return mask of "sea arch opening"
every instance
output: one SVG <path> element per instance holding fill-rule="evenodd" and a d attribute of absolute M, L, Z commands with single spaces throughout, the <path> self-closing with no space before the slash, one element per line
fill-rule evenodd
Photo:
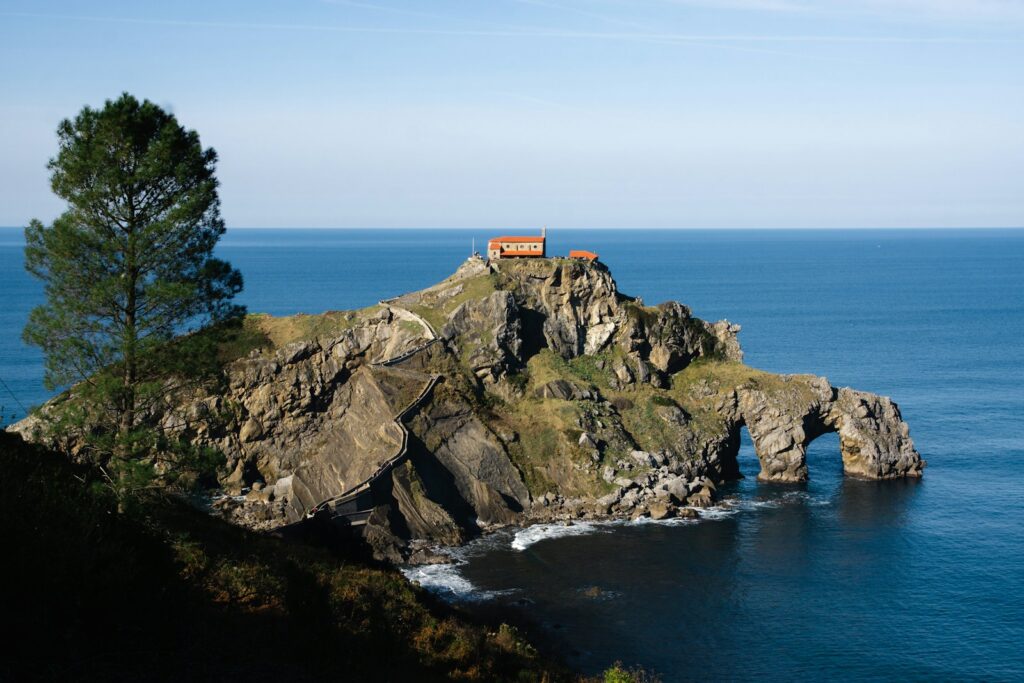
<path fill-rule="evenodd" d="M 808 472 L 813 472 L 814 479 L 819 480 L 826 478 L 831 479 L 841 479 L 844 475 L 844 469 L 839 431 L 830 430 L 821 433 L 808 440 L 805 447 L 805 458 Z"/>
<path fill-rule="evenodd" d="M 735 434 L 732 438 L 735 443 L 735 453 L 731 467 L 737 478 L 751 479 L 756 478 L 761 470 L 761 464 L 756 452 L 753 440 L 744 422 L 740 421 L 734 428 Z"/>
<path fill-rule="evenodd" d="M 836 427 L 818 415 L 809 415 L 799 422 L 781 424 L 764 420 L 754 420 L 751 427 L 741 414 L 730 426 L 728 440 L 721 462 L 721 474 L 724 479 L 736 479 L 754 476 L 760 481 L 787 483 L 808 481 L 808 460 L 812 461 L 817 472 L 827 475 L 832 472 L 843 473 L 845 468 L 841 442 Z"/>

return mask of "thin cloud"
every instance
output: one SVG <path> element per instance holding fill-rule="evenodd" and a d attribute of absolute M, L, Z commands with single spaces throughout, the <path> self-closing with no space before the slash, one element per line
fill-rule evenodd
<path fill-rule="evenodd" d="M 500 97 L 552 108 L 573 111 L 579 111 L 578 107 L 559 102 L 522 93 L 503 90 L 490 90 L 490 94 Z"/>
<path fill-rule="evenodd" d="M 422 18 L 431 18 L 433 19 L 444 18 L 434 14 L 390 6 L 354 0 L 320 0 L 323 4 L 363 9 L 395 15 L 410 16 Z"/>
<path fill-rule="evenodd" d="M 945 44 L 1010 43 L 1024 42 L 1021 38 L 919 37 L 897 36 L 788 35 L 651 33 L 647 32 L 611 32 L 546 29 L 454 29 L 398 27 L 376 27 L 283 23 L 222 22 L 216 21 L 161 19 L 149 19 L 126 17 L 72 15 L 14 12 L 0 13 L 4 17 L 181 27 L 328 32 L 353 34 L 410 35 L 465 37 L 523 38 L 684 43 L 811 43 L 834 44 Z"/>
<path fill-rule="evenodd" d="M 591 11 L 568 5 L 552 2 L 545 0 L 511 0 L 511 2 L 518 4 L 555 10 L 583 16 L 603 22 L 608 24 L 646 31 L 650 31 L 649 27 L 635 22 L 622 20 L 608 15 Z"/>
<path fill-rule="evenodd" d="M 655 0 L 660 4 L 695 7 L 701 7 L 709 9 L 766 12 L 799 12 L 821 14 L 866 15 L 894 19 L 912 19 L 939 18 L 965 20 L 1024 20 L 1024 5 L 1014 0 L 762 0 Z"/>
<path fill-rule="evenodd" d="M 663 4 L 704 7 L 711 9 L 736 10 L 767 11 L 778 12 L 806 11 L 808 8 L 806 4 L 787 0 L 658 0 Z"/>

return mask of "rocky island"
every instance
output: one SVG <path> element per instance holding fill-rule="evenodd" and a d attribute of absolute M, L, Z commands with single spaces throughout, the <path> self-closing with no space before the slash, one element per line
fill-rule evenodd
<path fill-rule="evenodd" d="M 765 481 L 798 482 L 807 479 L 806 447 L 821 434 L 838 431 L 845 474 L 870 480 L 921 476 L 924 466 L 896 404 L 888 398 L 831 384 L 823 376 L 771 374 L 743 365 L 736 324 L 700 320 L 685 306 L 671 301 L 652 307 L 619 291 L 609 270 L 598 261 L 554 258 L 502 260 L 473 257 L 442 283 L 362 310 L 278 318 L 253 314 L 244 320 L 245 340 L 224 363 L 222 378 L 174 395 L 147 418 L 199 445 L 217 448 L 227 459 L 220 481 L 224 491 L 211 508 L 236 523 L 259 530 L 289 528 L 319 519 L 360 532 L 378 556 L 394 561 L 430 561 L 429 546 L 458 544 L 492 527 L 558 519 L 693 515 L 692 508 L 712 504 L 718 484 L 740 477 L 737 461 L 741 427 L 749 429 Z M 39 416 L 10 427 L 28 439 L 40 439 Z M 75 454 L 76 435 L 66 432 L 61 449 Z"/>

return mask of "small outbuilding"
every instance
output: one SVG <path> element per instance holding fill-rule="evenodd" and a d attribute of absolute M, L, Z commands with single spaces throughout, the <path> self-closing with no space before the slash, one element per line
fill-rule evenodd
<path fill-rule="evenodd" d="M 571 250 L 569 253 L 569 258 L 582 260 L 593 261 L 599 260 L 598 254 L 585 250 Z"/>

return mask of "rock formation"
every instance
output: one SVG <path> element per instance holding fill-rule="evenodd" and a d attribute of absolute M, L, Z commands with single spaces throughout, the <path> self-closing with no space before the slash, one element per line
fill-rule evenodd
<path fill-rule="evenodd" d="M 741 426 L 747 426 L 761 464 L 761 480 L 798 483 L 808 477 L 805 455 L 808 444 L 823 433 L 838 432 L 845 473 L 871 479 L 921 476 L 923 465 L 896 404 L 887 398 L 831 385 L 824 377 L 774 375 L 743 366 L 736 324 L 697 320 L 688 308 L 672 301 L 653 308 L 620 293 L 604 265 L 563 259 L 487 262 L 472 258 L 445 282 L 358 312 L 299 318 L 251 317 L 246 324 L 267 337 L 268 343 L 225 365 L 224 382 L 177 396 L 152 420 L 197 444 L 218 448 L 228 460 L 221 484 L 232 495 L 218 504 L 222 513 L 250 527 L 271 528 L 301 521 L 314 505 L 372 479 L 372 506 L 363 534 L 383 557 L 405 558 L 418 542 L 457 543 L 485 528 L 535 519 L 612 515 L 661 517 L 692 514 L 692 507 L 711 504 L 721 483 L 740 476 L 736 460 Z M 38 417 L 11 427 L 30 437 L 37 432 Z M 428 396 L 421 396 L 427 379 L 440 376 Z M 416 400 L 417 410 L 396 422 L 396 416 Z"/>

